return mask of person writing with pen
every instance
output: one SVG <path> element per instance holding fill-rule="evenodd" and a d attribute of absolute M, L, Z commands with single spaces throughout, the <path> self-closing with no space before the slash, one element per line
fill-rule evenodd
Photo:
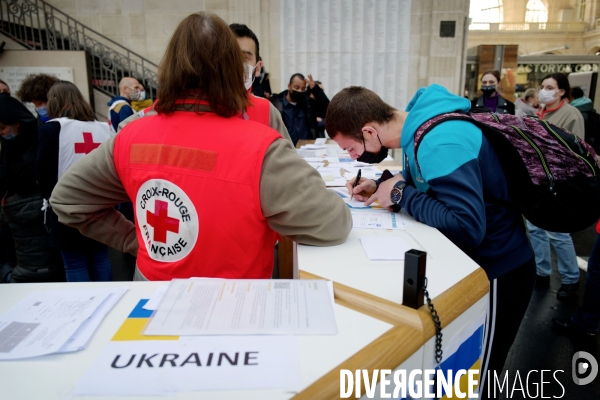
<path fill-rule="evenodd" d="M 389 148 L 402 148 L 405 155 L 403 172 L 385 180 L 376 181 L 358 177 L 348 182 L 347 187 L 356 199 L 368 205 L 377 200 L 382 207 L 397 206 L 420 222 L 438 229 L 484 269 L 490 281 L 490 318 L 483 357 L 480 393 L 486 394 L 487 370 L 501 372 L 528 305 L 535 282 L 535 261 L 520 213 L 500 205 L 484 201 L 484 196 L 510 201 L 507 182 L 497 155 L 480 129 L 467 120 L 450 120 L 441 122 L 430 130 L 420 143 L 417 154 L 419 169 L 416 165 L 414 146 L 414 135 L 421 125 L 438 115 L 451 112 L 469 113 L 470 101 L 452 94 L 442 86 L 433 85 L 419 89 L 404 111 L 400 111 L 385 103 L 377 94 L 363 87 L 350 87 L 342 90 L 331 100 L 326 117 L 326 129 L 330 137 L 354 159 L 370 163 L 379 163 L 386 157 Z"/>

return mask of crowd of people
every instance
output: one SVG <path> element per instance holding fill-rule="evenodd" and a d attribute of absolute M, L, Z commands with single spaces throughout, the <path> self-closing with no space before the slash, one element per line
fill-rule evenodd
<path fill-rule="evenodd" d="M 352 226 L 350 211 L 340 196 L 326 189 L 318 172 L 296 154 L 297 141 L 329 136 L 355 159 L 376 163 L 386 157 L 389 148 L 411 149 L 420 126 L 440 113 L 485 111 L 539 117 L 586 139 L 586 121 L 593 119 L 591 102 L 560 73 L 546 75 L 539 89 L 530 89 L 514 104 L 500 95 L 500 72 L 487 70 L 481 77 L 482 96 L 471 102 L 435 84 L 418 90 L 405 111 L 397 110 L 363 87 L 348 87 L 329 100 L 321 83 L 308 74 L 293 73 L 284 92 L 272 93 L 261 57 L 258 37 L 244 24 L 228 24 L 212 13 L 196 13 L 183 20 L 175 30 L 159 68 L 157 100 L 149 98 L 141 81 L 126 76 L 118 83 L 119 94 L 108 103 L 108 123 L 100 122 L 75 85 L 43 74 L 28 76 L 13 99 L 7 84 L 0 81 L 0 190 L 3 194 L 2 206 L 0 278 L 5 282 L 96 281 L 113 280 L 115 252 L 128 257 L 128 278 L 139 280 L 164 280 L 196 276 L 234 278 L 271 278 L 273 271 L 273 248 L 280 235 L 308 245 L 327 246 L 345 242 Z M 414 151 L 407 151 L 403 173 L 383 182 L 363 178 L 347 184 L 356 199 L 389 207 L 396 205 L 421 222 L 437 228 L 481 266 L 490 279 L 490 317 L 496 330 L 487 336 L 483 365 L 489 370 L 501 371 L 536 284 L 548 284 L 550 273 L 550 244 L 556 251 L 562 282 L 557 298 L 567 300 L 574 298 L 580 275 L 570 234 L 545 231 L 523 220 L 520 213 L 497 202 L 485 201 L 489 196 L 510 202 L 508 183 L 494 148 L 479 128 L 466 120 L 444 121 L 431 130 L 421 144 L 417 160 Z M 600 317 L 599 290 L 600 241 L 596 242 L 589 265 L 584 308 L 569 321 L 555 321 L 563 328 L 595 335 Z M 214 203 L 225 200 L 234 213 L 216 213 Z M 38 116 L 34 116 L 21 102 L 33 102 Z"/>

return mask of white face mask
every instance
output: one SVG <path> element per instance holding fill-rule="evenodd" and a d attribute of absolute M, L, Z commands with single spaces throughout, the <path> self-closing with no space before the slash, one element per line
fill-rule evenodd
<path fill-rule="evenodd" d="M 255 78 L 254 74 L 254 70 L 256 67 L 256 65 L 254 66 L 244 63 L 244 77 L 245 89 L 248 90 L 252 87 L 253 82 Z"/>
<path fill-rule="evenodd" d="M 555 97 L 558 90 L 550 91 L 552 90 L 550 90 L 543 89 L 539 91 L 539 97 L 538 97 L 540 102 L 546 104 L 550 104 L 554 102 L 555 101 Z"/>
<path fill-rule="evenodd" d="M 133 101 L 140 101 L 145 100 L 146 95 L 144 90 L 140 91 L 135 90 L 131 92 L 130 96 L 130 100 Z"/>

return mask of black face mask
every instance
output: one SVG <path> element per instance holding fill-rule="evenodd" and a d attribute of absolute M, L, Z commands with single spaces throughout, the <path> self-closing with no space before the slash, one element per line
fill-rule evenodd
<path fill-rule="evenodd" d="M 288 91 L 293 102 L 301 106 L 303 106 L 306 102 L 306 96 L 307 98 L 306 93 L 293 90 Z"/>
<path fill-rule="evenodd" d="M 363 145 L 365 149 L 361 155 L 356 161 L 372 164 L 377 164 L 384 160 L 388 155 L 388 149 L 382 145 L 381 141 L 378 136 L 378 139 L 382 147 L 378 153 L 374 153 L 366 151 L 366 147 L 364 141 L 364 133 L 363 136 Z"/>
<path fill-rule="evenodd" d="M 494 85 L 489 85 L 485 86 L 482 86 L 481 88 L 481 92 L 482 90 L 483 94 L 489 97 L 490 96 L 494 93 L 496 92 L 496 86 Z"/>

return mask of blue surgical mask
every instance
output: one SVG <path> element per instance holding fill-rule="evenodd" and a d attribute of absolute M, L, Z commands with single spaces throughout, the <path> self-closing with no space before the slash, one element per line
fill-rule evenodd
<path fill-rule="evenodd" d="M 50 118 L 47 111 L 47 107 L 45 106 L 41 106 L 43 107 L 37 107 L 35 108 L 38 115 L 42 121 L 42 122 L 46 122 L 51 119 Z"/>
<path fill-rule="evenodd" d="M 16 136 L 12 130 L 11 131 L 9 134 L 5 135 L 2 136 L 3 139 L 8 140 L 13 140 Z"/>

